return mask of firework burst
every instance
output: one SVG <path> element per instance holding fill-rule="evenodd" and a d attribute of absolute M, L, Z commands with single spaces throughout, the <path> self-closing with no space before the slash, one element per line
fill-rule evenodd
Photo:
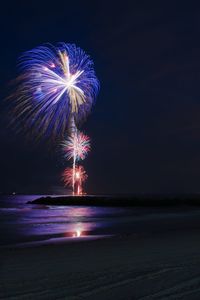
<path fill-rule="evenodd" d="M 43 137 L 56 139 L 62 138 L 67 130 L 69 137 L 63 144 L 66 159 L 73 161 L 73 167 L 65 169 L 62 177 L 65 185 L 73 187 L 73 194 L 82 195 L 82 185 L 87 178 L 87 174 L 82 166 L 77 166 L 77 161 L 84 159 L 90 150 L 90 138 L 78 131 L 77 127 L 84 121 L 91 110 L 99 90 L 99 82 L 95 74 L 92 61 L 88 55 L 81 49 L 72 44 L 59 43 L 54 46 L 50 44 L 37 47 L 24 53 L 19 60 L 19 68 L 21 72 L 20 76 L 16 79 L 16 91 L 9 98 L 14 106 L 12 117 L 11 125 L 16 128 L 25 129 L 29 137 L 33 132 L 38 140 Z"/>
<path fill-rule="evenodd" d="M 86 135 L 81 132 L 77 131 L 78 132 L 74 134 L 66 139 L 62 144 L 65 155 L 65 159 L 66 158 L 69 160 L 75 157 L 75 160 L 84 160 L 88 153 L 91 149 L 90 144 L 90 138 Z"/>
<path fill-rule="evenodd" d="M 83 167 L 84 166 L 76 166 L 75 169 L 75 183 L 74 181 L 75 189 L 74 194 L 79 195 L 81 195 L 83 191 L 82 190 L 82 184 L 86 181 L 87 177 L 88 177 L 86 172 Z M 74 175 L 74 169 L 72 168 L 66 168 L 63 173 L 62 176 L 63 181 L 65 185 L 70 187 L 73 185 Z"/>
<path fill-rule="evenodd" d="M 96 98 L 99 87 L 99 83 L 93 68 L 93 63 L 89 56 L 81 49 L 72 44 L 59 43 L 55 46 L 49 44 L 35 48 L 24 53 L 19 60 L 19 66 L 21 73 L 17 81 L 17 91 L 12 97 L 15 107 L 14 118 L 13 123 L 18 123 L 26 125 L 25 128 L 31 128 L 37 135 L 37 137 L 48 136 L 62 136 L 69 125 L 69 120 L 72 116 L 76 124 L 82 122 L 87 116 Z"/>

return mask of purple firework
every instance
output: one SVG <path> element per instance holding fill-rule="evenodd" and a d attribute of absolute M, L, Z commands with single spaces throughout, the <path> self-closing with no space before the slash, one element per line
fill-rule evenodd
<path fill-rule="evenodd" d="M 39 136 L 62 136 L 69 125 L 70 118 L 74 119 L 76 124 L 83 121 L 89 113 L 96 98 L 99 88 L 99 82 L 95 74 L 92 61 L 88 55 L 81 49 L 72 44 L 59 43 L 55 46 L 49 44 L 37 47 L 24 53 L 19 60 L 19 66 L 22 74 L 18 78 L 17 83 L 17 92 L 12 97 L 15 101 L 15 117 L 13 123 L 17 120 L 30 128 Z"/>

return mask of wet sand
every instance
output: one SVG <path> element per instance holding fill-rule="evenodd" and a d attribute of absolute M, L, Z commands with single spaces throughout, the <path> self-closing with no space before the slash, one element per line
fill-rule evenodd
<path fill-rule="evenodd" d="M 148 221 L 141 233 L 139 224 L 132 234 L 113 237 L 105 239 L 78 241 L 74 243 L 55 243 L 33 247 L 25 247 L 17 248 L 13 246 L 0 249 L 0 299 L 85 299 L 89 300 L 136 299 L 200 299 L 200 214 L 198 213 L 193 217 L 188 218 L 185 212 L 175 223 L 168 214 L 163 223 L 152 219 Z"/>

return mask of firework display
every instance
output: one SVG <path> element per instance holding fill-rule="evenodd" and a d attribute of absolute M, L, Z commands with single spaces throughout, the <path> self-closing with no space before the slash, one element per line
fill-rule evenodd
<path fill-rule="evenodd" d="M 65 158 L 66 158 L 69 160 L 75 157 L 75 160 L 84 160 L 91 149 L 90 144 L 90 138 L 86 135 L 79 131 L 77 131 L 77 133 L 70 136 L 63 142 L 62 147 L 63 145 L 63 150 L 65 154 Z"/>
<path fill-rule="evenodd" d="M 15 103 L 15 124 L 19 122 L 25 124 L 25 128 L 29 128 L 36 133 L 37 137 L 59 137 L 63 136 L 69 126 L 70 121 L 78 124 L 84 121 L 89 113 L 96 98 L 99 87 L 99 83 L 93 68 L 93 63 L 89 56 L 81 49 L 73 44 L 59 43 L 54 46 L 50 44 L 37 47 L 24 53 L 19 60 L 19 68 L 21 73 L 17 80 L 17 88 L 16 92 L 12 97 Z"/>
<path fill-rule="evenodd" d="M 72 169 L 70 169 L 72 173 L 71 174 L 71 179 L 69 180 L 67 185 L 69 186 L 71 185 L 73 190 L 73 194 L 78 194 L 78 195 L 82 194 L 82 180 L 80 185 L 78 183 L 79 189 L 76 188 L 77 178 L 79 171 L 78 174 L 76 169 L 80 167 L 80 171 L 82 170 L 81 168 L 82 166 L 78 166 L 76 165 L 77 161 L 84 160 L 88 153 L 91 149 L 90 144 L 90 140 L 88 136 L 77 130 L 75 130 L 72 135 L 67 138 L 62 144 L 64 153 L 64 157 L 68 160 L 72 160 L 73 164 Z M 68 177 L 69 179 L 70 177 L 70 176 L 66 176 L 66 181 Z M 70 172 L 68 169 L 66 171 Z"/>
<path fill-rule="evenodd" d="M 88 136 L 79 131 L 75 128 L 74 129 L 71 136 L 67 137 L 67 138 L 62 144 L 64 153 L 64 157 L 68 160 L 72 160 L 73 161 L 72 174 L 72 179 L 68 183 L 69 186 L 71 184 L 73 190 L 73 194 L 78 194 L 78 195 L 82 194 L 82 180 L 80 185 L 79 183 L 78 186 L 78 190 L 76 187 L 77 178 L 77 174 L 80 174 L 75 170 L 77 169 L 76 164 L 77 161 L 84 160 L 91 149 L 90 144 L 90 140 Z"/>
<path fill-rule="evenodd" d="M 75 175 L 74 190 L 74 194 L 78 195 L 82 195 L 83 193 L 82 185 L 86 180 L 88 176 L 87 176 L 86 172 L 83 167 L 84 166 L 76 166 L 75 169 Z M 69 168 L 69 167 L 65 169 L 62 175 L 62 176 L 65 186 L 67 186 L 71 187 L 73 183 L 74 178 L 74 172 L 73 168 Z"/>
<path fill-rule="evenodd" d="M 74 194 L 79 195 L 83 194 L 82 185 L 88 177 L 83 167 L 76 163 L 85 159 L 90 149 L 90 138 L 77 129 L 83 123 L 90 112 L 99 90 L 99 82 L 95 74 L 92 61 L 88 55 L 80 48 L 73 44 L 57 43 L 56 45 L 48 44 L 37 47 L 24 53 L 19 60 L 19 68 L 21 72 L 20 76 L 16 80 L 17 85 L 16 92 L 9 97 L 14 103 L 14 116 L 12 119 L 12 125 L 20 124 L 20 128 L 25 128 L 30 133 L 34 133 L 37 139 L 43 138 L 64 139 L 62 144 L 65 159 L 72 161 L 72 168 L 66 168 L 63 174 L 63 178 L 65 186 L 71 186 Z M 63 138 L 67 135 L 67 138 Z"/>

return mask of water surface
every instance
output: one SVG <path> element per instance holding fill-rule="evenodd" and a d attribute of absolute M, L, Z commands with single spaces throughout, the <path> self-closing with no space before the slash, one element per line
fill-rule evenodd
<path fill-rule="evenodd" d="M 189 218 L 187 223 L 184 221 L 178 223 L 181 228 L 185 226 L 195 226 L 195 220 L 199 219 L 200 208 L 192 209 L 190 214 L 189 209 L 181 208 L 167 208 L 137 207 L 127 208 L 113 207 L 59 206 L 51 206 L 27 204 L 27 201 L 33 200 L 41 196 L 39 195 L 29 195 L 25 196 L 15 195 L 10 196 L 0 196 L 0 229 L 1 235 L 0 242 L 0 246 L 27 243 L 34 243 L 50 241 L 58 241 L 63 240 L 68 241 L 83 240 L 87 238 L 93 238 L 117 235 L 142 234 L 158 230 L 164 228 L 171 230 L 177 226 L 177 221 L 181 216 L 185 215 Z"/>

